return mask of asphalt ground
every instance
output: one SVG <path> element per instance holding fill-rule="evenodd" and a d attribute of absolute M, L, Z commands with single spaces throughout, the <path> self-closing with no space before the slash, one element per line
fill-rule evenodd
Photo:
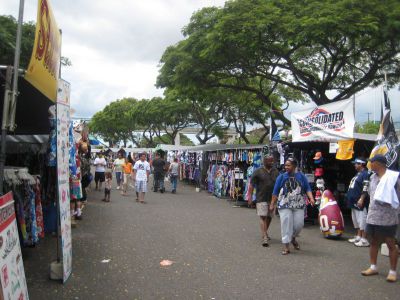
<path fill-rule="evenodd" d="M 179 184 L 177 194 L 148 192 L 145 204 L 136 203 L 132 188 L 128 197 L 122 197 L 115 188 L 111 194 L 111 203 L 102 202 L 103 192 L 91 191 L 84 212 L 84 217 L 73 230 L 73 273 L 66 284 L 49 280 L 49 265 L 56 257 L 56 239 L 48 235 L 37 248 L 23 250 L 24 262 L 30 299 L 400 299 L 400 282 L 388 284 L 385 280 L 389 267 L 387 257 L 379 256 L 380 275 L 366 278 L 360 275 L 360 271 L 369 266 L 368 248 L 358 248 L 347 242 L 350 232 L 340 240 L 328 240 L 322 237 L 318 226 L 306 225 L 299 239 L 301 249 L 286 256 L 281 255 L 279 218 L 273 218 L 270 234 L 272 238 L 269 248 L 261 247 L 258 218 L 254 209 L 235 207 L 234 202 L 216 198 L 205 191 L 196 194 L 195 187 Z M 172 265 L 164 267 L 159 264 L 164 260 L 173 261 Z"/>

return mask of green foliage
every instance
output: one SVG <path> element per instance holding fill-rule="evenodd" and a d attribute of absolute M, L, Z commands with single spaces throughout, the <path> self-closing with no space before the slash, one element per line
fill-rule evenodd
<path fill-rule="evenodd" d="M 394 81 L 398 79 L 400 74 L 400 41 L 400 2 L 396 0 L 312 0 L 308 1 L 288 0 L 234 0 L 226 2 L 225 8 L 205 8 L 195 13 L 183 31 L 186 38 L 165 51 L 161 59 L 162 68 L 156 84 L 161 87 L 169 87 L 184 90 L 195 86 L 199 88 L 212 88 L 219 87 L 245 91 L 254 95 L 273 108 L 275 116 L 287 124 L 289 123 L 279 111 L 279 107 L 288 100 L 301 101 L 310 100 L 319 105 L 348 98 L 368 86 L 381 82 L 383 70 L 387 71 L 389 77 Z M 273 95 L 280 99 L 281 103 L 276 103 Z"/>
<path fill-rule="evenodd" d="M 138 101 L 132 98 L 125 98 L 111 103 L 102 110 L 94 115 L 89 125 L 91 132 L 101 136 L 111 144 L 115 144 L 122 140 L 125 147 L 127 141 L 130 140 L 135 143 L 137 142 L 132 134 L 136 127 L 136 122 L 130 117 L 129 112 L 131 108 L 135 106 Z"/>
<path fill-rule="evenodd" d="M 366 122 L 363 124 L 358 124 L 358 122 L 355 126 L 355 132 L 359 133 L 372 134 L 378 134 L 380 126 L 380 124 L 379 122 L 369 121 L 370 122 Z"/>
<path fill-rule="evenodd" d="M 0 16 L 0 64 L 5 65 L 13 65 L 14 63 L 15 48 L 17 28 L 17 21 L 14 17 L 10 16 Z M 21 49 L 20 64 L 21 68 L 26 69 L 29 63 L 31 56 L 34 42 L 35 34 L 35 24 L 31 22 L 23 23 L 22 31 L 21 44 Z"/>
<path fill-rule="evenodd" d="M 172 89 L 167 89 L 165 92 L 167 98 L 173 101 L 180 101 L 186 103 L 187 107 L 186 108 L 189 112 L 186 117 L 190 123 L 200 127 L 200 131 L 196 135 L 197 140 L 202 144 L 204 144 L 211 139 L 215 137 L 221 138 L 224 134 L 224 130 L 227 128 L 227 124 L 222 124 L 226 115 L 227 107 L 224 95 L 217 90 L 211 92 L 205 89 L 197 89 L 187 90 L 186 92 L 182 92 Z"/>
<path fill-rule="evenodd" d="M 179 131 L 184 128 L 189 124 L 188 113 L 189 110 L 188 103 L 176 101 L 169 99 L 156 97 L 150 100 L 144 99 L 139 101 L 133 98 L 126 98 L 112 102 L 101 111 L 95 114 L 92 119 L 90 124 L 90 128 L 93 133 L 101 136 L 111 144 L 115 144 L 122 140 L 125 147 L 128 141 L 132 142 L 137 146 L 145 145 L 149 147 L 153 147 L 160 143 L 169 143 L 174 140 Z"/>

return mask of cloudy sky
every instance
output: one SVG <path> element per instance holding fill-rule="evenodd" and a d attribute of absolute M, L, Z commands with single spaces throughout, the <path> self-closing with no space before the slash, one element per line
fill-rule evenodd
<path fill-rule="evenodd" d="M 89 117 L 101 109 L 110 102 L 124 97 L 149 98 L 156 96 L 161 96 L 163 91 L 155 88 L 155 83 L 158 72 L 158 64 L 162 54 L 167 46 L 174 44 L 183 38 L 181 32 L 182 27 L 188 23 L 193 12 L 205 6 L 223 6 L 225 0 L 115 0 L 111 1 L 101 0 L 76 0 L 72 1 L 58 0 L 51 0 L 53 11 L 59 27 L 63 31 L 62 54 L 70 59 L 73 65 L 62 70 L 62 77 L 71 83 L 71 100 L 76 116 Z M 382 97 L 382 88 L 364 90 L 356 95 L 356 117 L 358 121 L 363 122 L 367 120 L 369 112 L 371 121 L 374 115 L 379 119 L 379 108 Z M 18 10 L 19 0 L 0 0 L 0 14 L 18 16 Z M 24 21 L 36 21 L 37 1 L 25 1 Z M 400 93 L 395 88 L 389 94 L 394 106 L 395 119 L 400 120 Z M 304 109 L 304 106 L 294 105 L 291 110 Z"/>
<path fill-rule="evenodd" d="M 193 12 L 205 6 L 223 6 L 224 0 L 96 0 L 76 0 L 72 1 L 58 0 L 50 0 L 58 26 L 63 31 L 62 50 L 62 55 L 68 57 L 72 62 L 72 67 L 63 68 L 62 77 L 71 83 L 71 102 L 77 116 L 90 117 L 110 102 L 124 97 L 149 98 L 162 95 L 163 91 L 154 87 L 158 71 L 159 60 L 167 46 L 174 44 L 183 38 L 181 30 L 188 22 Z M 0 14 L 18 16 L 18 0 L 1 0 L 0 9 Z M 37 1 L 25 1 L 24 21 L 36 21 Z"/>

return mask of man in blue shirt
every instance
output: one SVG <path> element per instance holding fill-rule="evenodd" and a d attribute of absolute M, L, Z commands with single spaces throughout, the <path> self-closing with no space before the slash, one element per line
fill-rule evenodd
<path fill-rule="evenodd" d="M 347 205 L 351 210 L 352 219 L 355 229 L 357 229 L 357 235 L 349 240 L 348 241 L 359 247 L 368 247 L 369 243 L 366 238 L 365 227 L 366 227 L 367 209 L 366 205 L 367 203 L 366 199 L 364 199 L 365 195 L 363 195 L 363 182 L 368 179 L 368 172 L 366 168 L 366 160 L 362 158 L 358 158 L 353 161 L 355 169 L 357 173 L 351 180 L 347 194 Z"/>

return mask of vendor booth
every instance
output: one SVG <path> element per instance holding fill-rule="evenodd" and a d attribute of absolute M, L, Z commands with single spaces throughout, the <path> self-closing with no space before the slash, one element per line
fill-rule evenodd
<path fill-rule="evenodd" d="M 317 178 L 323 178 L 325 183 L 325 188 L 332 191 L 340 207 L 344 213 L 348 212 L 346 205 L 346 201 L 345 197 L 351 180 L 356 173 L 352 161 L 357 157 L 368 158 L 376 140 L 376 135 L 368 134 L 359 134 L 355 133 L 354 138 L 346 150 L 342 150 L 348 152 L 347 156 L 343 157 L 347 159 L 338 158 L 339 144 L 335 142 L 312 141 L 300 142 L 287 142 L 279 145 L 279 151 L 276 146 L 274 153 L 276 160 L 280 160 L 282 155 L 282 162 L 289 157 L 294 157 L 298 162 L 299 171 L 304 172 L 314 190 Z"/>
<path fill-rule="evenodd" d="M 2 191 L 0 202 L 1 216 L 10 216 L 1 220 L 1 239 L 6 247 L 7 254 L 0 257 L 2 268 L 1 277 L 1 291 L 4 299 L 29 299 L 28 295 L 23 264 L 24 254 L 36 250 L 43 239 L 47 237 L 56 236 L 53 258 L 55 262 L 48 261 L 46 265 L 47 273 L 50 265 L 50 278 L 66 282 L 72 271 L 72 256 L 70 199 L 81 195 L 80 190 L 79 165 L 74 164 L 77 157 L 76 145 L 74 141 L 70 119 L 69 83 L 60 78 L 61 42 L 61 33 L 58 28 L 48 0 L 39 0 L 38 5 L 35 39 L 30 62 L 26 71 L 19 71 L 20 36 L 23 18 L 23 5 L 20 9 L 14 67 L 0 67 L 0 90 L 2 125 L 1 165 Z M 44 28 L 50 39 L 38 41 Z M 43 18 L 43 9 L 46 9 L 47 18 Z M 6 257 L 18 258 L 11 261 Z"/>
<path fill-rule="evenodd" d="M 168 149 L 167 157 L 170 162 L 173 158 L 177 158 L 181 166 L 180 180 L 183 180 L 205 190 L 219 198 L 225 198 L 237 201 L 244 201 L 245 195 L 248 188 L 250 178 L 254 170 L 261 166 L 263 153 L 265 152 L 266 145 L 240 145 L 218 144 L 205 144 L 207 145 L 189 146 L 168 146 L 163 148 Z"/>

